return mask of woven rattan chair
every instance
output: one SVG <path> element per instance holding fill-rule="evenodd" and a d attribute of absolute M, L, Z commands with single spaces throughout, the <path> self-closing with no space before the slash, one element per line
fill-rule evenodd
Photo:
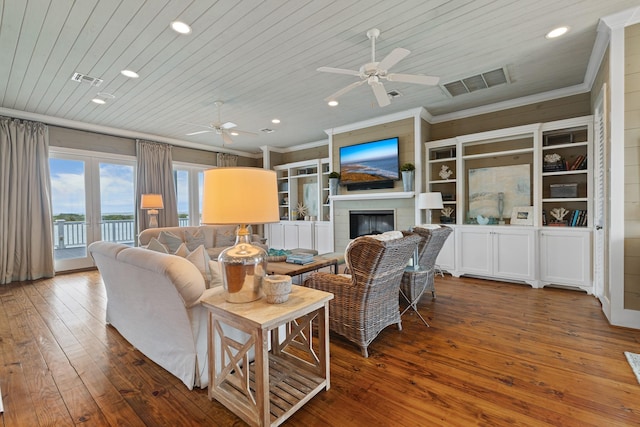
<path fill-rule="evenodd" d="M 360 346 L 363 356 L 368 357 L 368 346 L 385 327 L 396 323 L 401 331 L 401 321 L 398 295 L 404 269 L 421 238 L 414 233 L 393 240 L 381 241 L 369 236 L 357 237 L 348 247 L 344 258 L 351 274 L 338 275 L 320 272 L 311 274 L 304 282 L 305 286 L 333 293 L 335 298 L 330 301 L 329 316 L 330 329 Z"/>
<path fill-rule="evenodd" d="M 435 291 L 434 277 L 437 269 L 436 260 L 446 240 L 453 230 L 451 227 L 441 226 L 438 228 L 424 228 L 417 226 L 412 229 L 413 233 L 417 234 L 422 237 L 422 241 L 418 245 L 419 260 L 418 264 L 420 268 L 415 271 L 406 269 L 403 275 L 401 283 L 401 290 L 410 305 L 403 312 L 410 308 L 415 311 L 425 324 L 427 323 L 417 310 L 417 302 L 425 291 L 431 291 L 433 300 L 436 296 Z"/>

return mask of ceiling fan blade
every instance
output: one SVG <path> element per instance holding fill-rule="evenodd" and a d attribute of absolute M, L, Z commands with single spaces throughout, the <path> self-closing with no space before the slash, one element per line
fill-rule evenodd
<path fill-rule="evenodd" d="M 232 122 L 225 122 L 225 123 L 218 126 L 224 129 L 229 129 L 237 127 L 237 124 L 236 124 Z"/>
<path fill-rule="evenodd" d="M 236 133 L 240 135 L 252 136 L 256 136 L 259 134 L 252 132 L 236 129 L 229 130 L 229 132 L 233 134 Z"/>
<path fill-rule="evenodd" d="M 204 130 L 202 131 L 198 131 L 185 134 L 187 136 L 191 136 L 206 133 L 213 132 L 213 130 Z"/>
<path fill-rule="evenodd" d="M 383 84 L 379 82 L 371 82 L 370 85 L 372 89 L 380 107 L 384 107 L 390 104 L 390 100 L 388 95 L 385 89 Z"/>
<path fill-rule="evenodd" d="M 325 99 L 326 102 L 333 100 L 335 100 L 339 97 L 351 90 L 363 84 L 367 80 L 362 80 L 353 83 L 339 90 Z"/>
<path fill-rule="evenodd" d="M 439 77 L 431 76 L 419 75 L 403 74 L 391 73 L 386 76 L 388 81 L 402 82 L 419 84 L 428 85 L 437 85 L 439 81 Z"/>
<path fill-rule="evenodd" d="M 316 71 L 324 72 L 350 75 L 357 76 L 361 75 L 359 71 L 350 70 L 338 68 L 328 67 L 319 67 Z"/>
<path fill-rule="evenodd" d="M 377 68 L 380 70 L 387 70 L 404 58 L 411 53 L 409 50 L 402 48 L 395 48 L 392 52 L 387 55 L 382 61 L 380 61 Z"/>
<path fill-rule="evenodd" d="M 211 126 L 188 122 L 180 122 L 180 123 L 185 125 L 194 126 L 202 128 L 205 128 L 210 130 L 213 129 Z"/>
<path fill-rule="evenodd" d="M 227 144 L 232 144 L 233 142 L 233 141 L 229 135 L 225 132 L 222 132 L 221 135 L 224 143 Z"/>

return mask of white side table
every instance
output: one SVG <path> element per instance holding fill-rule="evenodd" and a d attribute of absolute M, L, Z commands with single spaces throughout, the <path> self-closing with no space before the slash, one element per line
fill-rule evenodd
<path fill-rule="evenodd" d="M 330 388 L 328 317 L 329 303 L 334 294 L 294 285 L 287 302 L 280 304 L 268 304 L 264 298 L 248 303 L 227 303 L 222 292 L 206 298 L 201 303 L 209 310 L 208 337 L 209 369 L 210 376 L 209 398 L 217 400 L 249 424 L 257 426 L 276 426 L 281 424 L 321 390 Z M 247 341 L 239 342 L 224 335 L 222 323 L 247 333 Z M 312 325 L 317 328 L 317 344 L 313 342 Z M 255 358 L 251 362 L 251 355 L 255 351 Z M 279 333 L 285 330 L 284 337 Z"/>

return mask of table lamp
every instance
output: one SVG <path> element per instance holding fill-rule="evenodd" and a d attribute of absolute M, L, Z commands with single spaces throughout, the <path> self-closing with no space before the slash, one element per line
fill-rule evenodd
<path fill-rule="evenodd" d="M 225 167 L 204 171 L 202 218 L 202 224 L 217 224 L 238 225 L 235 245 L 222 251 L 218 259 L 221 268 L 226 301 L 234 303 L 250 302 L 262 297 L 262 281 L 266 274 L 267 262 L 267 253 L 262 247 L 252 245 L 248 224 L 265 224 L 279 221 L 277 180 L 275 171 L 248 167 Z"/>
<path fill-rule="evenodd" d="M 162 194 L 142 194 L 141 199 L 141 209 L 146 210 L 149 216 L 149 228 L 158 228 L 157 214 L 158 216 L 158 209 L 164 209 Z"/>
<path fill-rule="evenodd" d="M 427 210 L 427 223 L 431 225 L 431 209 L 443 209 L 443 203 L 442 196 L 440 192 L 429 192 L 427 193 L 419 193 L 417 201 L 417 206 L 419 209 L 423 209 Z"/>

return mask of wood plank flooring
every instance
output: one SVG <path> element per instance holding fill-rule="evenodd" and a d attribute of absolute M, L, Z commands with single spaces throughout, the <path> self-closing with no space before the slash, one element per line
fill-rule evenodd
<path fill-rule="evenodd" d="M 410 310 L 403 318 L 403 331 L 389 326 L 369 347 L 370 358 L 363 359 L 358 348 L 333 333 L 331 337 L 331 390 L 321 392 L 284 424 L 295 426 L 507 426 L 619 426 L 640 425 L 640 386 L 625 359 L 623 351 L 640 352 L 640 331 L 609 326 L 596 299 L 581 292 L 551 288 L 535 289 L 522 285 L 448 276 L 437 280 L 438 300 L 423 296 L 418 308 L 432 327 L 426 328 Z M 104 321 L 106 298 L 99 272 L 91 271 L 57 276 L 51 279 L 0 286 L 0 382 L 4 407 L 1 426 L 203 426 L 237 426 L 245 423 L 218 403 L 207 399 L 206 389 L 189 391 L 182 383 L 137 351 Z"/>

